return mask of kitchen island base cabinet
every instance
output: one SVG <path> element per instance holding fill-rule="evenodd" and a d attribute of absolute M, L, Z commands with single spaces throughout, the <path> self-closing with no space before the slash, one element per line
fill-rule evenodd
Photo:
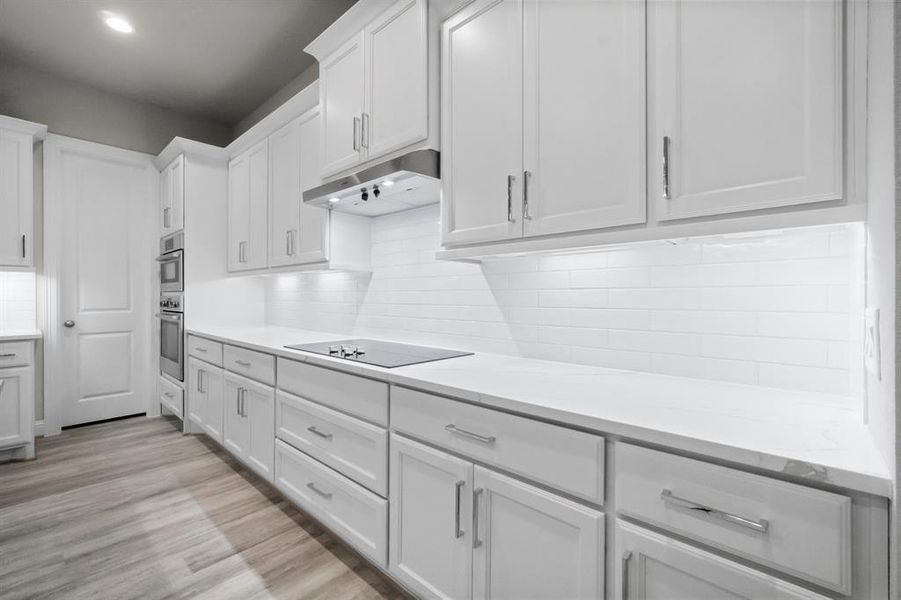
<path fill-rule="evenodd" d="M 600 512 L 525 483 L 394 434 L 391 439 L 391 526 L 389 571 L 410 588 L 427 597 L 470 598 L 508 598 L 541 597 L 597 598 L 603 594 L 604 515 Z"/>
<path fill-rule="evenodd" d="M 826 600 L 824 596 L 788 583 L 779 579 L 634 525 L 619 521 L 616 527 L 616 544 L 617 568 L 614 597 L 621 600 L 671 600 L 675 598 L 723 600 L 731 599 Z"/>
<path fill-rule="evenodd" d="M 218 442 L 222 444 L 223 418 L 223 370 L 192 357 L 188 358 L 188 370 L 187 391 L 188 399 L 186 411 L 188 419 L 205 433 Z"/>
<path fill-rule="evenodd" d="M 226 371 L 224 389 L 223 446 L 267 481 L 273 481 L 274 428 L 274 407 L 275 393 L 273 388 Z"/>

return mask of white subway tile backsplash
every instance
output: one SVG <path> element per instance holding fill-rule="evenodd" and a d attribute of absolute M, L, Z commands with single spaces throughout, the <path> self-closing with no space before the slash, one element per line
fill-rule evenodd
<path fill-rule="evenodd" d="M 0 331 L 9 330 L 34 329 L 37 321 L 36 312 L 36 276 L 34 272 L 12 271 L 0 271 Z"/>
<path fill-rule="evenodd" d="M 267 323 L 328 331 L 341 335 L 363 336 L 586 364 L 793 389 L 861 395 L 862 340 L 864 237 L 855 225 L 641 245 L 589 252 L 493 259 L 479 264 L 435 261 L 434 254 L 439 245 L 438 207 L 428 207 L 372 219 L 373 273 L 310 273 L 278 275 L 267 282 Z"/>

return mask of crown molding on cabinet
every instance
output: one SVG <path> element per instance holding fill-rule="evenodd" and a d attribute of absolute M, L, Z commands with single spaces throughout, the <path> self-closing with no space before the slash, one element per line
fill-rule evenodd
<path fill-rule="evenodd" d="M 176 136 L 153 160 L 154 164 L 158 170 L 162 170 L 168 166 L 176 157 L 182 154 L 208 158 L 221 161 L 227 160 L 229 156 L 227 150 L 224 148 Z"/>
<path fill-rule="evenodd" d="M 304 52 L 313 56 L 319 61 L 335 48 L 342 44 L 361 31 L 380 14 L 391 6 L 397 0 L 370 0 L 363 2 L 358 2 L 348 10 L 314 40 L 304 48 Z"/>
<path fill-rule="evenodd" d="M 4 115 L 0 115 L 0 129 L 10 130 L 33 136 L 34 142 L 42 141 L 46 136 L 48 132 L 47 125 L 32 122 Z"/>

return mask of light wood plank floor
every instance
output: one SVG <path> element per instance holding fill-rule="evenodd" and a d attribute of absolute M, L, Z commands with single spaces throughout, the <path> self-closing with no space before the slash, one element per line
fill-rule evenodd
<path fill-rule="evenodd" d="M 342 543 L 203 436 L 183 436 L 169 418 L 138 418 L 65 431 L 62 435 L 39 440 L 37 461 L 0 464 L 0 598 L 128 599 L 199 598 L 217 599 L 312 598 L 403 598 L 405 594 Z"/>

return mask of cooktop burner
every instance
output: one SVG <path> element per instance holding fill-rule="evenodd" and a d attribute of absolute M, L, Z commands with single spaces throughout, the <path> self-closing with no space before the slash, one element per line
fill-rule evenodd
<path fill-rule="evenodd" d="M 470 355 L 474 353 L 366 339 L 351 339 L 308 344 L 290 345 L 287 348 L 388 368 L 400 367 L 457 357 Z"/>

